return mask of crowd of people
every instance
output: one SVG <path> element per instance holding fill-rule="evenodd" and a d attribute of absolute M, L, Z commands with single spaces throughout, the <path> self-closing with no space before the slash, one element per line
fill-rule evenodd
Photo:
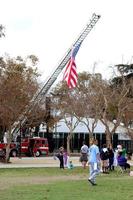
<path fill-rule="evenodd" d="M 119 145 L 118 144 L 117 149 L 114 150 L 111 144 L 110 144 L 108 148 L 107 148 L 106 144 L 104 144 L 102 149 L 100 153 L 101 162 L 102 168 L 102 172 L 105 173 L 110 173 L 108 172 L 114 170 L 115 165 L 116 166 L 119 166 L 126 170 L 126 169 L 130 169 L 130 165 L 131 164 L 127 163 L 126 153 L 126 149 L 121 145 Z"/>
<path fill-rule="evenodd" d="M 97 185 L 96 182 L 96 177 L 99 173 L 103 173 L 107 174 L 111 171 L 114 171 L 116 165 L 117 166 L 121 167 L 123 170 L 127 170 L 127 168 L 130 172 L 130 165 L 127 161 L 126 154 L 126 150 L 122 145 L 118 145 L 116 149 L 114 151 L 112 144 L 109 144 L 108 146 L 105 144 L 104 143 L 101 149 L 99 149 L 96 138 L 95 140 L 93 137 L 90 141 L 90 146 L 88 147 L 84 141 L 83 144 L 80 150 L 80 158 L 79 160 L 82 164 L 83 169 L 86 169 L 88 162 L 89 168 L 89 175 L 88 180 L 92 186 Z M 60 168 L 63 169 L 65 168 L 72 169 L 74 168 L 74 166 L 63 146 L 62 145 L 59 149 L 59 151 L 56 155 L 55 157 L 59 159 L 60 163 Z"/>

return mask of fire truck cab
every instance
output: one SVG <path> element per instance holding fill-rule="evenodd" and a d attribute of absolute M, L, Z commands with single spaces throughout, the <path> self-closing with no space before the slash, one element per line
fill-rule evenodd
<path fill-rule="evenodd" d="M 24 154 L 28 156 L 34 156 L 39 157 L 41 155 L 48 155 L 49 150 L 47 138 L 35 137 L 31 138 L 26 138 L 21 141 L 21 148 L 20 150 L 21 154 Z"/>
<path fill-rule="evenodd" d="M 35 137 L 31 138 L 26 138 L 22 139 L 20 143 L 11 143 L 10 146 L 10 155 L 11 157 L 24 156 L 31 156 L 38 157 L 42 155 L 48 155 L 49 149 L 48 145 L 48 141 L 47 138 Z M 6 149 L 6 144 L 2 143 L 0 143 L 0 149 L 5 151 Z"/>

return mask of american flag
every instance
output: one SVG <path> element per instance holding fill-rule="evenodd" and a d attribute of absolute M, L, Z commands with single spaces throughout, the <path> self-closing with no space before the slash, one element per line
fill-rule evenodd
<path fill-rule="evenodd" d="M 66 81 L 69 88 L 73 88 L 76 87 L 77 81 L 77 73 L 75 61 L 75 57 L 80 47 L 81 43 L 78 44 L 78 45 L 72 48 L 71 55 L 70 59 L 67 65 L 64 73 L 63 80 L 64 80 Z"/>

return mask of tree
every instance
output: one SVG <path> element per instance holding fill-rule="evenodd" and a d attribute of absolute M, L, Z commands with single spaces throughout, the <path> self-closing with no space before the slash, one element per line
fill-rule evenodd
<path fill-rule="evenodd" d="M 8 56 L 4 58 L 1 58 L 0 63 L 0 89 L 1 87 L 0 94 L 0 124 L 8 131 L 9 137 L 8 144 L 6 148 L 6 161 L 10 160 L 9 159 L 10 144 L 12 139 L 12 130 L 14 126 L 14 123 L 18 121 L 20 117 L 24 112 L 24 111 L 29 104 L 34 95 L 38 88 L 38 84 L 37 80 L 38 74 L 36 66 L 37 62 L 37 58 L 35 56 L 31 55 L 32 56 L 28 56 L 24 59 L 20 57 L 15 58 L 11 58 Z"/>
<path fill-rule="evenodd" d="M 128 65 L 126 64 L 118 64 L 117 66 L 116 64 L 117 72 L 118 75 L 114 77 L 111 81 L 112 86 L 117 87 L 115 86 L 120 87 L 121 87 L 121 83 L 123 82 L 123 79 L 127 85 L 128 83 L 128 87 L 130 84 L 129 90 L 127 96 L 131 98 L 133 98 L 133 64 Z"/>
<path fill-rule="evenodd" d="M 130 105 L 129 103 L 128 107 L 123 114 L 122 122 L 126 128 L 131 138 L 133 138 L 133 132 L 132 128 L 133 124 L 133 64 L 118 64 L 117 66 L 116 64 L 118 75 L 119 76 L 114 77 L 111 82 L 111 86 L 114 88 L 120 88 L 121 91 L 121 86 L 123 82 L 124 82 L 126 86 L 128 89 L 128 91 L 126 96 L 129 100 L 130 98 Z"/>
<path fill-rule="evenodd" d="M 62 83 L 55 88 L 54 94 L 57 95 L 56 102 L 57 113 L 61 114 L 62 118 L 66 115 L 68 118 L 68 115 L 72 117 L 76 117 L 78 123 L 80 122 L 84 123 L 87 127 L 91 137 L 93 137 L 93 133 L 99 119 L 101 121 L 105 127 L 105 130 L 107 145 L 112 142 L 112 137 L 118 127 L 123 121 L 126 112 L 127 114 L 130 108 L 131 111 L 133 107 L 132 97 L 129 94 L 132 84 L 132 80 L 127 83 L 124 77 L 121 80 L 120 86 L 112 84 L 112 80 L 104 80 L 100 74 L 91 74 L 84 72 L 79 74 L 78 79 L 78 83 L 77 87 L 72 90 L 70 90 L 66 87 L 65 83 Z M 93 119 L 91 127 L 90 123 L 90 118 Z"/>
<path fill-rule="evenodd" d="M 79 95 L 75 95 L 79 97 L 77 105 L 78 109 L 76 114 L 78 115 L 77 118 L 81 121 L 87 126 L 91 137 L 93 137 L 93 132 L 99 118 L 105 127 L 106 132 L 105 130 L 107 144 L 111 143 L 112 137 L 118 127 L 123 121 L 124 116 L 128 113 L 132 111 L 133 105 L 131 94 L 131 92 L 129 96 L 129 91 L 131 91 L 131 89 L 132 85 L 133 85 L 131 80 L 127 82 L 126 78 L 121 78 L 121 84 L 118 88 L 118 85 L 114 87 L 112 84 L 112 82 L 107 80 L 103 80 L 100 74 L 91 74 L 83 73 L 79 75 L 79 80 L 78 85 L 75 89 Z M 93 118 L 93 121 L 91 129 L 89 127 L 89 118 Z M 83 118 L 84 116 L 86 119 L 86 121 L 82 120 Z M 81 120 L 80 120 L 78 116 L 80 116 Z M 130 132 L 131 134 L 131 130 L 130 128 Z M 76 100 L 75 103 L 76 105 Z"/>
<path fill-rule="evenodd" d="M 74 93 L 75 97 L 75 105 L 76 103 L 75 115 L 81 123 L 83 123 L 87 128 L 89 133 L 90 139 L 93 138 L 93 134 L 99 118 L 99 114 L 100 102 L 102 101 L 97 101 L 97 90 L 94 91 L 95 80 L 97 80 L 101 79 L 101 75 L 99 74 L 91 74 L 87 72 L 83 72 L 78 74 L 78 83 Z"/>
<path fill-rule="evenodd" d="M 4 30 L 6 29 L 2 26 L 4 25 L 0 25 L 0 38 L 5 36 Z"/>
<path fill-rule="evenodd" d="M 75 113 L 76 104 L 75 103 L 75 96 L 73 95 L 74 91 L 74 89 L 69 89 L 65 82 L 61 82 L 53 89 L 52 94 L 53 98 L 52 99 L 52 104 L 53 112 L 56 113 L 57 113 L 58 119 L 64 119 L 64 121 L 69 130 L 69 132 L 67 138 L 67 151 L 70 156 L 70 142 L 72 138 L 74 129 L 75 129 L 79 122 L 78 119 L 74 119 Z"/>
<path fill-rule="evenodd" d="M 80 122 L 84 124 L 87 127 L 90 138 L 94 138 L 93 137 L 94 130 L 97 124 L 99 113 L 100 102 L 96 101 L 97 97 L 97 91 L 94 92 L 93 87 L 93 85 L 95 81 L 95 79 L 101 79 L 101 75 L 99 74 L 92 75 L 92 74 L 85 72 L 83 72 L 78 74 L 78 82 L 77 86 L 73 89 L 69 90 L 65 83 L 60 83 L 54 90 L 54 96 L 56 96 L 55 101 L 56 106 L 55 106 L 57 109 L 56 113 L 59 113 L 61 119 L 61 116 L 64 120 L 66 124 L 66 125 L 69 129 L 70 130 L 67 138 L 67 145 L 70 149 L 70 141 L 72 137 L 73 133 L 74 130 L 79 123 Z"/>
<path fill-rule="evenodd" d="M 117 66 L 116 64 L 117 70 L 118 71 L 119 71 L 121 75 L 124 75 L 128 77 L 128 75 L 132 75 L 133 77 L 133 64 L 118 64 Z M 117 78 L 117 77 L 116 76 L 116 78 Z"/>
<path fill-rule="evenodd" d="M 101 102 L 100 105 L 101 109 L 99 110 L 100 118 L 101 121 L 104 125 L 106 130 L 105 130 L 107 146 L 111 142 L 113 134 L 117 131 L 116 130 L 123 120 L 123 117 L 124 113 L 128 111 L 129 107 L 131 108 L 132 106 L 132 102 L 131 98 L 128 97 L 128 93 L 130 88 L 130 84 L 127 84 L 124 78 L 123 78 L 121 82 L 121 87 L 118 87 L 118 85 L 114 86 L 112 86 L 111 81 L 99 80 L 95 80 L 95 84 L 93 89 L 96 91 L 97 88 L 97 103 Z"/>

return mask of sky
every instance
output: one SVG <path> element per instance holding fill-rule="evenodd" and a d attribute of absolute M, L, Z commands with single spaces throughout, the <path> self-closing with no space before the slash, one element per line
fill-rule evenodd
<path fill-rule="evenodd" d="M 91 73 L 94 72 L 102 73 L 103 77 L 106 78 L 110 77 L 112 70 L 112 66 L 122 63 L 123 64 L 129 64 L 133 62 L 132 58 L 133 54 L 133 13 L 132 8 L 133 0 L 4 0 L 0 0 L 1 9 L 0 12 L 0 22 L 5 28 L 6 37 L 0 39 L 0 56 L 4 56 L 7 52 L 11 57 L 20 56 L 24 57 L 33 54 L 39 58 L 39 62 L 38 67 L 41 74 L 41 80 L 44 81 L 54 70 L 66 52 L 77 38 L 91 18 L 93 13 L 101 15 L 100 19 L 84 41 L 76 57 L 77 72 L 87 71 Z M 63 71 L 59 77 L 59 78 L 63 78 Z"/>

